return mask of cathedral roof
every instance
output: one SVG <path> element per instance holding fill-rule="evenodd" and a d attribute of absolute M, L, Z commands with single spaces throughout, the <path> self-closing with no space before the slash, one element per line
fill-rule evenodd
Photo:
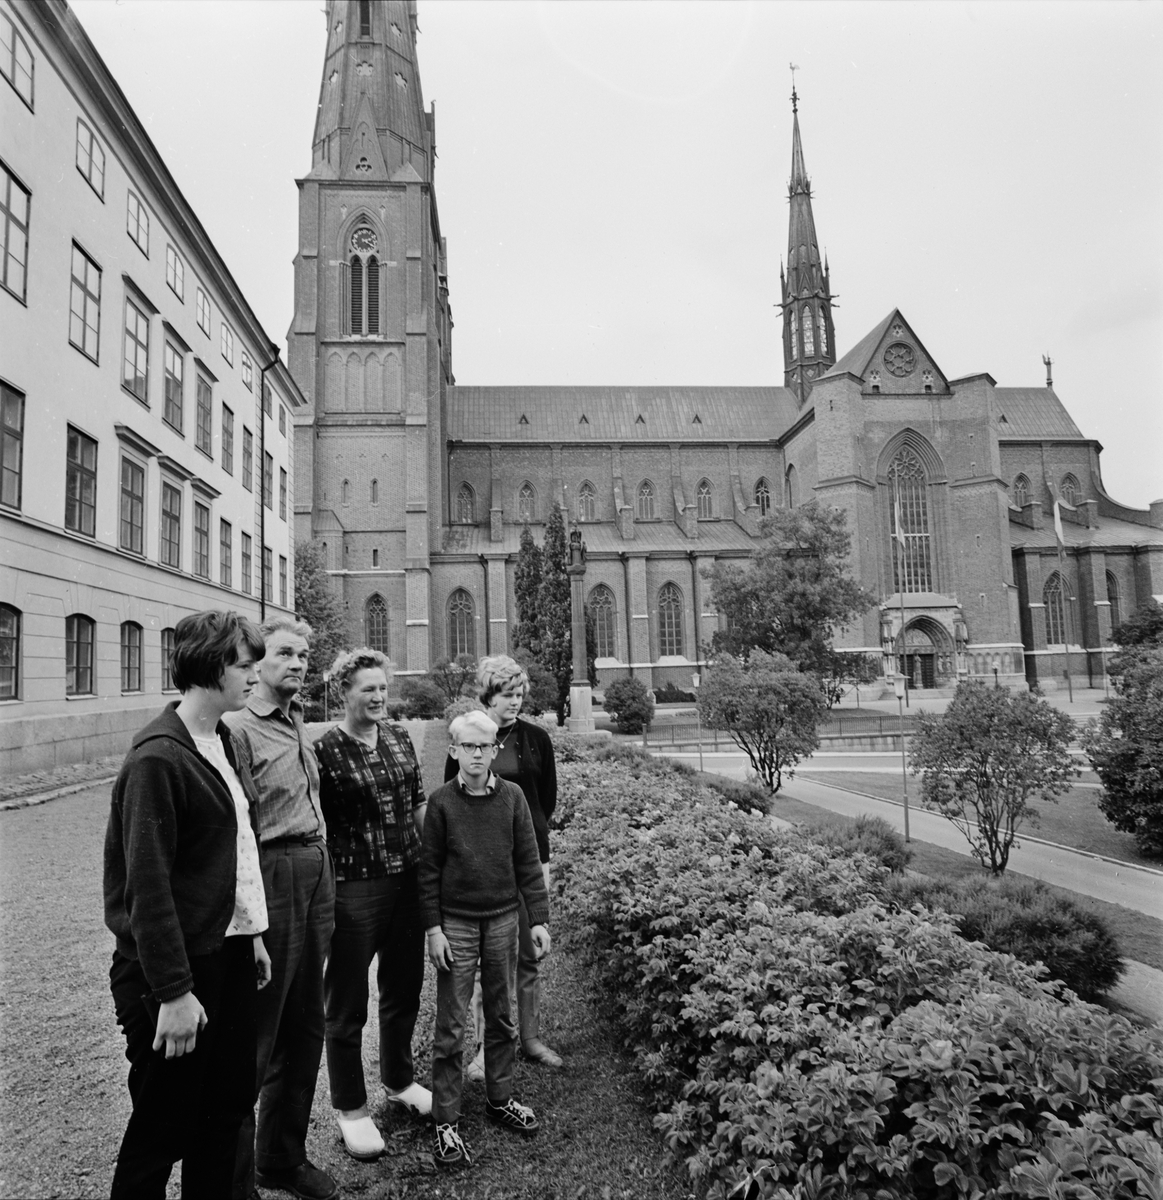
<path fill-rule="evenodd" d="M 1163 530 L 1147 525 L 1104 516 L 1099 518 L 1097 526 L 1090 527 L 1063 520 L 1062 525 L 1064 541 L 1067 547 L 1082 548 L 1110 548 L 1130 546 L 1163 546 Z M 1052 521 L 1047 520 L 1041 529 L 1032 529 L 1011 520 L 1009 527 L 1010 541 L 1012 549 L 1053 549 L 1056 545 L 1056 536 Z"/>
<path fill-rule="evenodd" d="M 614 523 L 587 523 L 580 526 L 588 554 L 617 554 L 636 551 L 657 554 L 721 554 L 732 551 L 750 554 L 754 549 L 754 539 L 731 520 L 699 522 L 697 539 L 687 538 L 674 523 L 663 521 L 646 523 L 638 527 L 642 541 L 623 539 Z M 501 541 L 491 541 L 488 525 L 453 525 L 446 528 L 442 551 L 447 554 L 490 554 L 515 555 L 519 552 L 522 526 L 513 524 L 503 526 Z M 543 533 L 535 527 L 535 541 L 540 543 Z"/>
<path fill-rule="evenodd" d="M 468 442 L 547 442 L 770 441 L 796 422 L 799 412 L 793 392 L 780 387 L 458 386 L 448 388 L 448 438 Z"/>
<path fill-rule="evenodd" d="M 1083 435 L 1052 389 L 1043 387 L 999 387 L 995 389 L 995 398 L 1002 417 L 999 433 L 999 440 L 1030 439 L 1083 439 Z"/>
<path fill-rule="evenodd" d="M 872 357 L 894 318 L 899 318 L 898 310 L 894 309 L 876 326 L 840 358 L 821 379 L 836 375 L 850 374 L 862 377 Z"/>

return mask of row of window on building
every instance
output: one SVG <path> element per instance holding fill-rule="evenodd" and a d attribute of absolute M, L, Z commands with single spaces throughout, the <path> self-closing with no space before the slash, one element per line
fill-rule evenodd
<path fill-rule="evenodd" d="M 1048 646 L 1065 646 L 1068 641 L 1075 643 L 1080 642 L 1082 630 L 1072 627 L 1074 612 L 1068 606 L 1073 600 L 1061 573 L 1055 570 L 1046 580 L 1043 587 L 1042 600 L 1045 612 L 1046 640 Z M 1120 588 L 1116 576 L 1107 570 L 1105 578 L 1112 632 L 1121 622 Z"/>
<path fill-rule="evenodd" d="M 98 667 L 96 657 L 96 621 L 85 613 L 73 613 L 66 617 L 64 623 L 65 695 L 72 697 L 98 695 Z M 23 613 L 11 606 L 0 603 L 0 701 L 20 700 L 23 695 Z M 139 623 L 128 621 L 120 624 L 120 692 L 130 694 L 148 690 L 144 672 L 144 629 Z M 160 687 L 163 692 L 175 691 L 169 666 L 174 645 L 174 628 L 165 628 L 160 631 Z"/>
<path fill-rule="evenodd" d="M 95 537 L 98 481 L 98 440 L 68 424 L 66 439 L 64 528 L 90 538 Z M 0 503 L 20 510 L 23 490 L 23 432 L 26 396 L 5 384 L 0 384 Z M 120 458 L 118 548 L 137 556 L 145 556 L 146 464 L 124 448 Z M 160 510 L 158 528 L 158 563 L 179 570 L 184 569 L 182 557 L 185 494 L 183 481 L 162 475 L 160 486 Z M 239 533 L 240 567 L 236 580 L 234 569 L 234 524 L 222 517 L 218 524 L 218 584 L 250 594 L 252 590 L 252 538 L 247 532 Z M 195 577 L 212 579 L 212 517 L 209 497 L 204 501 L 192 500 L 192 561 L 188 568 Z M 267 453 L 264 464 L 264 504 L 273 507 L 273 459 Z M 279 556 L 279 602 L 286 606 L 288 593 L 286 556 Z M 265 598 L 272 599 L 270 549 L 264 549 L 263 580 Z M 280 469 L 279 513 L 284 521 L 287 514 L 287 475 Z"/>
<path fill-rule="evenodd" d="M 817 353 L 817 340 L 819 356 L 828 354 L 825 308 L 822 304 L 814 311 L 812 305 L 805 303 L 802 308 L 802 326 L 800 322 L 800 312 L 793 305 L 790 315 L 791 355 L 793 359 L 800 358 L 800 331 L 802 327 L 802 354 L 804 358 L 814 357 Z"/>
<path fill-rule="evenodd" d="M 638 521 L 659 520 L 658 491 L 651 480 L 643 480 L 635 492 L 635 516 Z M 578 521 L 595 522 L 601 519 L 597 488 L 587 479 L 578 488 L 576 506 Z M 537 490 L 531 482 L 525 480 L 518 489 L 516 508 L 518 522 L 533 522 L 537 520 L 542 509 L 539 505 Z M 475 490 L 465 481 L 459 487 L 455 503 L 455 522 L 474 525 L 477 521 L 477 501 Z M 695 506 L 698 520 L 712 520 L 717 516 L 713 485 L 704 477 L 696 486 Z M 753 487 L 754 501 L 762 516 L 766 516 L 772 508 L 772 490 L 767 478 L 760 478 Z M 790 508 L 798 504 L 798 487 L 794 466 L 789 466 L 785 478 L 785 502 Z M 349 502 L 349 481 L 343 480 L 344 504 Z M 372 480 L 372 503 L 376 502 L 376 481 Z"/>
<path fill-rule="evenodd" d="M 657 642 L 659 655 L 663 657 L 679 657 L 684 655 L 684 597 L 678 585 L 669 582 L 662 585 L 657 594 Z M 474 598 L 464 589 L 456 589 L 447 601 L 447 653 L 451 658 L 461 654 L 477 657 L 476 610 Z M 590 590 L 585 605 L 594 618 L 597 658 L 617 658 L 617 610 L 614 591 L 603 583 Z M 366 629 L 370 644 L 387 652 L 387 609 L 381 597 L 373 594 L 365 607 Z M 383 636 L 385 644 L 379 647 L 372 639 L 374 632 Z"/>
<path fill-rule="evenodd" d="M 1082 489 L 1077 478 L 1072 473 L 1066 473 L 1058 485 L 1058 496 L 1061 501 L 1071 506 L 1076 505 L 1082 498 Z M 1029 478 L 1023 474 L 1019 474 L 1014 479 L 1010 488 L 1014 505 L 1020 508 L 1026 505 L 1032 498 L 1032 487 Z"/>

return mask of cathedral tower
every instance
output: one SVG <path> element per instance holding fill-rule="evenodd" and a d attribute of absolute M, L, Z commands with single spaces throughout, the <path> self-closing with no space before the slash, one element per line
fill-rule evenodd
<path fill-rule="evenodd" d="M 826 262 L 822 265 L 812 212 L 810 182 L 805 169 L 798 119 L 798 97 L 793 86 L 793 144 L 791 176 L 788 187 L 790 210 L 786 277 L 781 265 L 781 299 L 785 371 L 784 385 L 796 394 L 799 404 L 803 405 L 815 380 L 835 363 L 834 333 L 829 274 Z"/>
<path fill-rule="evenodd" d="M 444 395 L 451 378 L 451 325 L 445 256 L 433 187 L 434 113 L 424 108 L 417 62 L 415 0 L 327 0 L 327 42 L 309 175 L 299 181 L 299 246 L 295 261 L 295 311 L 288 337 L 290 370 L 310 404 L 296 420 L 296 535 L 324 544 L 331 582 L 345 600 L 354 637 L 388 653 L 402 671 L 424 671 L 431 657 L 428 632 L 430 549 L 439 539 Z"/>

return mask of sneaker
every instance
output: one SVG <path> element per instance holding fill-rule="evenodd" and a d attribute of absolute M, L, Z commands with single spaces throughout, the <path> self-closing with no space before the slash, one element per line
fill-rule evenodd
<path fill-rule="evenodd" d="M 468 1147 L 459 1134 L 457 1123 L 436 1124 L 434 1160 L 438 1168 L 451 1169 L 465 1167 L 472 1163 Z"/>
<path fill-rule="evenodd" d="M 471 1081 L 480 1083 L 485 1081 L 484 1048 L 482 1044 L 478 1049 L 476 1054 L 467 1066 L 466 1071 L 467 1078 Z"/>
<path fill-rule="evenodd" d="M 526 1137 L 533 1137 L 541 1127 L 532 1109 L 510 1098 L 506 1104 L 499 1106 L 495 1105 L 490 1101 L 486 1103 L 486 1114 L 489 1120 L 511 1131 Z"/>

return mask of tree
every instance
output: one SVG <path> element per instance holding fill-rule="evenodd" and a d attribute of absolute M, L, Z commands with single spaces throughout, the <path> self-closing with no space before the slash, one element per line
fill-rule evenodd
<path fill-rule="evenodd" d="M 1141 606 L 1129 617 L 1115 628 L 1112 633 L 1112 640 L 1122 648 L 1135 647 L 1163 647 L 1163 606 L 1153 598 L 1148 598 L 1145 604 Z"/>
<path fill-rule="evenodd" d="M 1144 640 L 1123 651 L 1118 657 L 1120 672 L 1115 681 L 1116 696 L 1108 703 L 1097 723 L 1091 721 L 1083 737 L 1082 745 L 1104 788 L 1098 800 L 1100 810 L 1117 829 L 1134 835 L 1139 850 L 1146 856 L 1163 857 L 1163 650 L 1146 644 Z"/>
<path fill-rule="evenodd" d="M 827 689 L 831 703 L 837 699 L 843 683 L 856 676 L 855 656 L 833 650 L 832 641 L 836 629 L 848 624 L 874 604 L 876 599 L 850 576 L 848 557 L 851 541 L 844 512 L 813 502 L 795 508 L 777 509 L 760 522 L 760 540 L 747 567 L 721 561 L 703 573 L 710 580 L 713 605 L 727 618 L 727 628 L 715 632 L 712 641 L 714 652 L 744 659 L 756 649 L 788 656 L 799 670 L 815 674 L 821 680 L 840 681 Z"/>
<path fill-rule="evenodd" d="M 1075 729 L 1070 718 L 1040 698 L 975 682 L 960 683 L 945 714 L 921 713 L 918 718 L 919 730 L 912 741 L 909 758 L 911 772 L 922 777 L 922 805 L 947 817 L 964 834 L 975 856 L 996 876 L 1004 872 L 1020 826 L 1038 822 L 1031 800 L 1056 801 L 1079 773 L 1069 752 Z"/>
<path fill-rule="evenodd" d="M 328 671 L 338 654 L 354 643 L 342 600 L 330 586 L 322 544 L 308 539 L 296 540 L 294 563 L 295 597 L 298 617 L 311 625 L 314 631 L 307 670 L 301 695 L 307 720 L 322 720 L 324 716 L 323 673 Z"/>
<path fill-rule="evenodd" d="M 572 675 L 572 630 L 570 578 L 566 572 L 568 556 L 563 515 L 560 506 L 555 502 L 546 526 L 541 556 L 541 576 L 537 594 L 537 615 L 541 628 L 541 643 L 536 657 L 553 676 L 557 684 L 556 712 L 559 724 L 563 723 Z"/>
<path fill-rule="evenodd" d="M 527 647 L 535 656 L 540 652 L 542 636 L 542 624 L 539 613 L 538 596 L 541 583 L 543 566 L 543 552 L 534 540 L 528 522 L 522 528 L 518 555 L 515 568 L 515 590 L 517 621 L 513 637 L 513 647 Z"/>
<path fill-rule="evenodd" d="M 427 678 L 440 689 L 446 698 L 446 703 L 452 703 L 471 692 L 475 681 L 477 662 L 471 655 L 461 654 L 454 659 L 442 658 L 435 663 L 428 673 Z"/>
<path fill-rule="evenodd" d="M 620 732 L 631 734 L 641 733 L 653 718 L 655 704 L 644 683 L 636 677 L 625 677 L 611 682 L 605 690 L 603 706 L 618 726 Z"/>
<path fill-rule="evenodd" d="M 813 752 L 819 744 L 817 725 L 829 706 L 816 678 L 799 670 L 787 655 L 754 648 L 746 660 L 727 654 L 721 655 L 704 673 L 698 696 L 698 704 L 703 725 L 728 731 L 747 754 L 753 768 L 772 793 L 779 792 L 785 774 L 792 775 L 796 763 Z"/>

